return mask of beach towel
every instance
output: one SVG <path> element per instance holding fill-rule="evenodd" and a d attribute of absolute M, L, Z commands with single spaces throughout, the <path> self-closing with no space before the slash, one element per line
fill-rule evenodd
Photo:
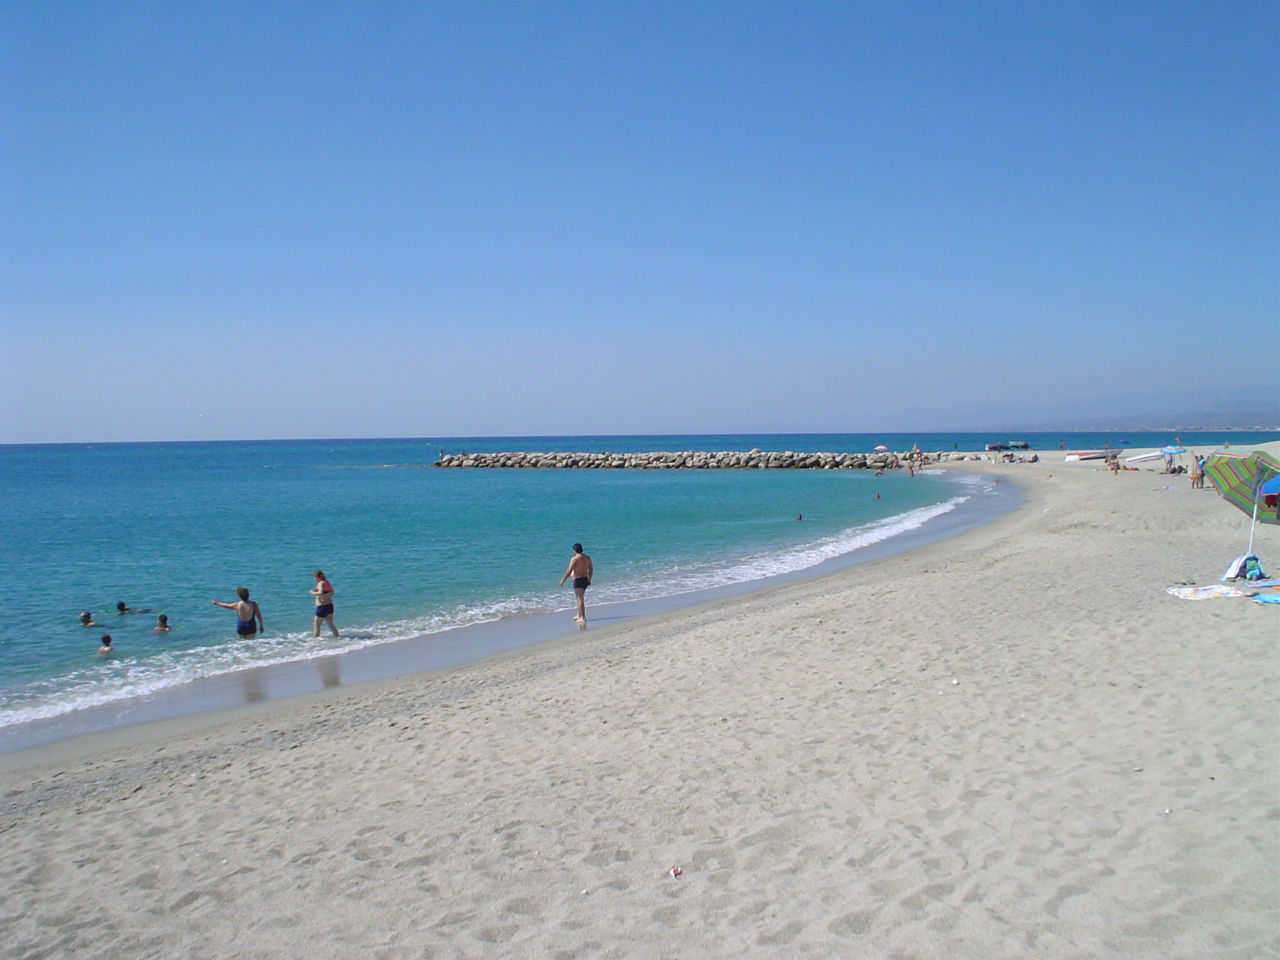
<path fill-rule="evenodd" d="M 1169 587 L 1165 590 L 1169 594 L 1183 599 L 1196 600 L 1202 600 L 1218 598 L 1249 597 L 1251 593 L 1236 587 L 1220 583 L 1205 586 Z"/>
<path fill-rule="evenodd" d="M 1261 594 L 1250 598 L 1257 602 L 1267 604 L 1280 604 L 1280 594 L 1271 593 L 1269 594 Z"/>

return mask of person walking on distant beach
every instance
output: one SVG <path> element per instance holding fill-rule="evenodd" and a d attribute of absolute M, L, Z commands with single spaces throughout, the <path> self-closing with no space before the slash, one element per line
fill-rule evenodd
<path fill-rule="evenodd" d="M 235 590 L 240 600 L 234 603 L 226 603 L 215 600 L 211 601 L 214 605 L 236 611 L 237 617 L 237 636 L 252 639 L 260 632 L 265 632 L 264 621 L 258 604 L 249 599 L 249 590 L 244 587 L 239 587 Z"/>
<path fill-rule="evenodd" d="M 593 565 L 590 557 L 583 552 L 583 546 L 579 543 L 573 543 L 573 554 L 566 570 L 560 581 L 560 586 L 572 575 L 573 585 L 577 603 L 577 614 L 574 618 L 575 622 L 585 623 L 585 591 L 590 585 L 593 574 Z"/>
<path fill-rule="evenodd" d="M 334 637 L 341 637 L 334 623 L 333 587 L 326 578 L 322 570 L 317 569 L 312 573 L 316 582 L 315 586 L 310 592 L 314 599 L 313 637 L 319 637 L 321 623 L 327 623 Z"/>

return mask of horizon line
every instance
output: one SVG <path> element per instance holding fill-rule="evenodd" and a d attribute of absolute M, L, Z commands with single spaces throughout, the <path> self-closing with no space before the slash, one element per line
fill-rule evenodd
<path fill-rule="evenodd" d="M 1094 428 L 1081 427 L 1061 428 L 1017 428 L 851 431 L 724 431 L 685 433 L 607 433 L 573 434 L 534 433 L 524 434 L 477 434 L 398 436 L 354 436 L 342 437 L 324 436 L 160 439 L 120 440 L 0 441 L 0 447 L 212 443 L 277 443 L 395 441 L 439 443 L 454 440 L 525 439 L 594 439 L 739 436 L 744 437 L 788 436 L 867 436 L 913 434 L 925 435 L 1019 433 L 1039 434 L 1050 433 L 1076 434 L 1169 433 L 1280 433 L 1280 424 L 1273 426 L 1204 427 L 1200 426 L 1150 427 L 1145 426 Z"/>

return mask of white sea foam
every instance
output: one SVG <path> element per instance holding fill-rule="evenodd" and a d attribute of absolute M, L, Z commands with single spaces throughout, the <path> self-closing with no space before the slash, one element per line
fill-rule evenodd
<path fill-rule="evenodd" d="M 479 605 L 352 629 L 343 638 L 313 637 L 306 631 L 169 652 L 141 659 L 125 657 L 45 681 L 34 682 L 9 695 L 7 704 L 0 708 L 0 727 L 47 719 L 77 711 L 147 696 L 199 680 L 286 663 L 314 660 L 505 618 L 566 609 L 564 591 L 549 591 L 538 594 L 501 598 Z M 706 562 L 654 569 L 646 574 L 593 590 L 594 603 L 629 601 L 684 594 L 803 571 L 824 562 L 921 528 L 930 520 L 950 512 L 991 484 L 978 476 L 952 475 L 963 491 L 946 501 L 854 527 L 803 545 L 775 551 L 764 551 L 722 562 Z"/>
<path fill-rule="evenodd" d="M 921 508 L 848 529 L 805 545 L 779 551 L 757 553 L 726 563 L 699 564 L 667 573 L 657 580 L 621 585 L 613 590 L 603 590 L 595 596 L 597 601 L 645 599 L 665 595 L 677 595 L 803 571 L 819 564 L 918 529 L 930 520 L 952 511 L 971 496 L 967 492 L 941 503 Z"/>

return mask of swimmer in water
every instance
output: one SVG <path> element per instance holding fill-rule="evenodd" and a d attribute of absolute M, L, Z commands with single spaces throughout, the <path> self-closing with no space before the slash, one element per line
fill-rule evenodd
<path fill-rule="evenodd" d="M 313 573 L 315 587 L 309 591 L 314 599 L 313 626 L 313 637 L 319 637 L 321 624 L 326 622 L 334 638 L 341 637 L 334 623 L 333 588 L 322 570 L 317 569 Z"/>
<path fill-rule="evenodd" d="M 112 637 L 108 634 L 101 635 L 101 645 L 97 651 L 98 655 L 108 655 L 112 653 Z"/>
<path fill-rule="evenodd" d="M 79 613 L 79 621 L 83 627 L 100 627 L 101 625 L 93 620 L 92 612 L 86 610 Z"/>
<path fill-rule="evenodd" d="M 159 614 L 157 617 L 157 621 L 156 625 L 153 629 L 153 632 L 170 632 L 171 628 L 169 625 L 167 615 L 163 614 Z"/>
<path fill-rule="evenodd" d="M 236 611 L 237 617 L 237 624 L 236 631 L 238 636 L 252 639 L 259 633 L 265 630 L 263 618 L 258 604 L 249 599 L 249 590 L 244 587 L 239 587 L 235 590 L 240 600 L 234 603 L 229 603 L 212 600 L 213 605 Z"/>

